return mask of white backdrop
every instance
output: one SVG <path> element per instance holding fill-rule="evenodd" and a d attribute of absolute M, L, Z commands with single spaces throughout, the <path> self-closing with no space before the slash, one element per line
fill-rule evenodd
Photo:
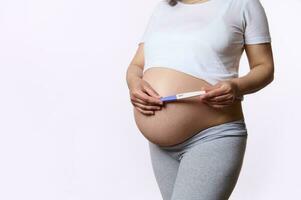
<path fill-rule="evenodd" d="M 116 0 L 112 1 L 94 0 L 0 0 L 0 200 L 94 200 L 107 199 L 152 200 L 161 198 L 152 170 L 147 143 L 135 124 L 125 78 L 127 68 L 146 25 L 150 13 L 157 0 L 140 1 L 136 0 Z M 268 16 L 275 62 L 275 80 L 261 91 L 246 96 L 243 105 L 249 136 L 243 167 L 236 187 L 231 196 L 231 200 L 270 200 L 297 199 L 301 197 L 300 184 L 301 176 L 300 172 L 301 164 L 299 152 L 301 152 L 300 109 L 300 57 L 301 35 L 300 20 L 301 0 L 261 0 Z M 240 75 L 247 73 L 249 69 L 245 53 L 241 60 Z"/>

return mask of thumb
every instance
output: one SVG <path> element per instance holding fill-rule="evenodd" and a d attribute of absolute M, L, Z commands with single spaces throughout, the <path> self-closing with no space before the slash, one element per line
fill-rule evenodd
<path fill-rule="evenodd" d="M 151 94 L 151 96 L 159 98 L 162 97 L 162 96 L 157 93 L 153 88 L 149 87 L 145 87 L 145 89 L 150 96 Z"/>
<path fill-rule="evenodd" d="M 206 92 L 207 92 L 211 89 L 210 88 L 206 86 L 202 86 L 201 89 L 202 90 Z"/>
<path fill-rule="evenodd" d="M 206 93 L 215 89 L 219 88 L 221 85 L 222 84 L 218 83 L 216 84 L 211 86 L 205 87 L 205 91 Z"/>
<path fill-rule="evenodd" d="M 214 89 L 218 88 L 222 86 L 222 84 L 223 83 L 219 82 L 214 85 L 213 86 Z"/>

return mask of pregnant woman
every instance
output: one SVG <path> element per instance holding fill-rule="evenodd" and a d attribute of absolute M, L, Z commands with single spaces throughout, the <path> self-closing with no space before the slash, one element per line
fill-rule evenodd
<path fill-rule="evenodd" d="M 259 0 L 161 0 L 156 3 L 149 19 L 146 29 L 139 41 L 137 50 L 127 70 L 126 78 L 130 94 L 135 121 L 139 129 L 148 142 L 153 170 L 162 196 L 164 200 L 225 200 L 229 198 L 236 184 L 242 166 L 248 133 L 242 109 L 242 103 L 244 95 L 256 92 L 273 81 L 274 66 L 269 28 L 265 11 Z M 199 90 L 204 90 L 205 94 L 198 96 L 170 102 L 162 102 L 160 97 Z M 240 58 L 245 49 L 251 70 L 244 76 L 239 77 L 238 73 Z"/>

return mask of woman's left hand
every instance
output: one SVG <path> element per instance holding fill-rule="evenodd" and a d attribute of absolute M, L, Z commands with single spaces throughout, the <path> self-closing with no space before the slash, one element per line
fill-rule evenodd
<path fill-rule="evenodd" d="M 221 81 L 211 87 L 207 87 L 205 86 L 201 88 L 207 92 L 205 94 L 200 96 L 200 100 L 205 103 L 215 108 L 223 108 L 229 106 L 234 103 L 237 98 L 237 97 L 241 96 L 239 89 L 237 85 L 234 81 L 228 80 L 224 80 L 226 81 Z"/>

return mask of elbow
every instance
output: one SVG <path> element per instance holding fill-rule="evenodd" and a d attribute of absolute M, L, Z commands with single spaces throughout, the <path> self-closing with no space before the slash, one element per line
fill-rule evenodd
<path fill-rule="evenodd" d="M 274 81 L 274 75 L 271 75 L 269 79 L 269 83 L 268 81 L 269 84 Z"/>
<path fill-rule="evenodd" d="M 271 83 L 274 79 L 274 74 L 272 74 L 270 79 L 271 81 Z"/>
<path fill-rule="evenodd" d="M 268 84 L 269 84 L 274 81 L 274 67 L 272 67 L 271 69 L 271 73 L 270 71 L 267 81 L 268 79 Z"/>

